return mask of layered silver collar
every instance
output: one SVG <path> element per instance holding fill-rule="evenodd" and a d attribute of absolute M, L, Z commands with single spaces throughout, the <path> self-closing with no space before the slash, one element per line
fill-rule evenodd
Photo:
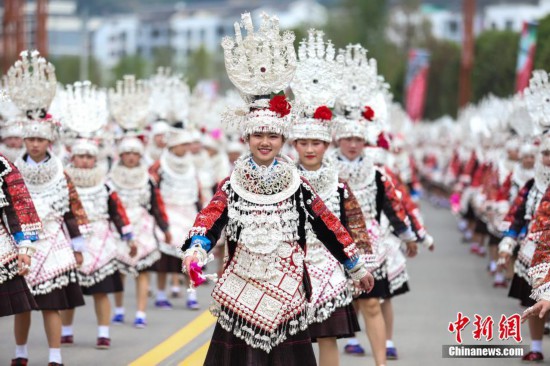
<path fill-rule="evenodd" d="M 289 197 L 296 192 L 300 184 L 300 177 L 296 167 L 288 157 L 279 157 L 269 166 L 258 166 L 252 159 L 251 155 L 246 155 L 236 161 L 234 170 L 230 178 L 231 186 L 238 195 L 251 202 L 262 204 L 271 204 L 279 202 Z"/>
<path fill-rule="evenodd" d="M 527 181 L 535 176 L 535 169 L 526 169 L 521 166 L 521 164 L 519 164 L 514 168 L 511 179 L 517 186 L 522 187 Z"/>
<path fill-rule="evenodd" d="M 335 164 L 340 178 L 348 182 L 352 187 L 359 187 L 368 185 L 373 182 L 376 173 L 374 162 L 369 156 L 363 154 L 355 160 L 351 161 L 343 156 L 338 152 L 336 153 Z"/>
<path fill-rule="evenodd" d="M 96 165 L 95 167 L 87 169 L 79 168 L 74 167 L 72 164 L 67 166 L 66 170 L 76 187 L 85 188 L 98 186 L 104 181 L 105 177 L 104 171 L 101 167 Z"/>
<path fill-rule="evenodd" d="M 327 200 L 338 188 L 338 171 L 333 164 L 330 159 L 324 159 L 321 168 L 315 171 L 307 170 L 300 165 L 299 170 L 301 176 L 305 177 L 322 199 Z"/>
<path fill-rule="evenodd" d="M 61 161 L 56 156 L 50 156 L 45 160 L 38 163 L 32 162 L 28 162 L 21 157 L 16 160 L 15 164 L 21 172 L 26 184 L 33 185 L 43 185 L 51 182 L 55 178 L 63 173 L 63 169 Z"/>
<path fill-rule="evenodd" d="M 141 164 L 134 168 L 128 168 L 117 162 L 113 167 L 110 174 L 110 177 L 114 184 L 119 187 L 125 189 L 136 189 L 144 187 L 148 183 L 149 177 L 148 169 L 145 165 Z"/>
<path fill-rule="evenodd" d="M 183 157 L 179 157 L 172 153 L 168 150 L 165 150 L 162 154 L 160 158 L 161 165 L 165 168 L 167 168 L 172 172 L 176 174 L 184 174 L 189 171 L 190 168 L 194 166 L 193 158 L 190 153 L 185 154 Z"/>
<path fill-rule="evenodd" d="M 0 144 L 0 151 L 10 162 L 14 162 L 19 158 L 23 156 L 26 150 L 25 147 L 17 148 L 12 148 L 7 146 L 3 144 Z"/>

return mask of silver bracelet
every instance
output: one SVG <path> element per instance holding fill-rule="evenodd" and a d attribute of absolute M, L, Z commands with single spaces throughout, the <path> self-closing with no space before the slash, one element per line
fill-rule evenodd
<path fill-rule="evenodd" d="M 184 259 L 191 256 L 195 255 L 197 256 L 200 263 L 206 263 L 208 256 L 207 252 L 199 245 L 197 245 L 191 247 L 184 252 Z"/>
<path fill-rule="evenodd" d="M 367 266 L 363 263 L 358 263 L 354 269 L 348 272 L 351 278 L 355 281 L 359 281 L 369 273 Z"/>
<path fill-rule="evenodd" d="M 26 255 L 30 257 L 32 257 L 36 250 L 36 249 L 30 246 L 24 246 L 18 248 L 18 254 L 22 255 Z"/>

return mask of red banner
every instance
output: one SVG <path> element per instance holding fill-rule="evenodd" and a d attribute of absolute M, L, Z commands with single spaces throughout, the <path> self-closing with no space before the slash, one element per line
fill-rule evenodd
<path fill-rule="evenodd" d="M 406 110 L 411 119 L 415 121 L 422 119 L 423 115 L 427 89 L 429 63 L 430 55 L 428 51 L 421 49 L 413 49 L 409 51 L 408 64 L 405 87 L 405 98 Z"/>
<path fill-rule="evenodd" d="M 516 71 L 516 91 L 521 92 L 528 86 L 534 64 L 534 60 L 536 47 L 537 29 L 537 23 L 533 22 L 524 22 L 520 40 Z"/>

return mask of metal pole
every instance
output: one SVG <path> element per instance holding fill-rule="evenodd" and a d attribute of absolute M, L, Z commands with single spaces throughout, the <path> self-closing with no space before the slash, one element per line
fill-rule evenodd
<path fill-rule="evenodd" d="M 463 0 L 463 23 L 464 27 L 463 34 L 464 39 L 463 40 L 462 57 L 459 80 L 459 108 L 466 106 L 471 101 L 472 93 L 472 74 L 474 62 L 474 34 L 473 29 L 475 13 L 475 6 L 476 8 L 475 0 Z"/>

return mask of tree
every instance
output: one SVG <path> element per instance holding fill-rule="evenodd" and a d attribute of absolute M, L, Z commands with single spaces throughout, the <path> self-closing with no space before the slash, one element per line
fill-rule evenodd
<path fill-rule="evenodd" d="M 473 102 L 477 102 L 487 95 L 492 94 L 499 97 L 505 97 L 514 94 L 515 90 L 515 72 L 519 43 L 519 34 L 509 31 L 485 31 L 476 39 L 475 46 L 475 59 L 473 73 Z"/>
<path fill-rule="evenodd" d="M 80 56 L 59 56 L 50 58 L 51 63 L 56 67 L 56 76 L 59 83 L 66 84 L 71 84 L 77 81 L 81 80 L 80 75 L 80 64 L 81 60 Z M 88 78 L 94 85 L 101 85 L 102 83 L 100 68 L 97 62 L 94 58 L 90 58 L 88 64 Z"/>
<path fill-rule="evenodd" d="M 543 69 L 548 70 L 550 63 L 550 15 L 548 15 L 540 20 L 537 29 L 537 43 L 536 47 L 534 69 Z"/>
<path fill-rule="evenodd" d="M 112 72 L 113 79 L 111 84 L 115 84 L 116 80 L 121 80 L 125 75 L 134 74 L 138 80 L 149 76 L 148 70 L 149 70 L 146 60 L 138 55 L 130 55 L 121 58 L 117 64 L 113 67 Z"/>
<path fill-rule="evenodd" d="M 459 45 L 450 41 L 432 40 L 427 47 L 431 54 L 426 101 L 425 111 L 424 115 L 426 119 L 436 119 L 444 115 L 450 115 L 456 117 L 458 106 L 458 81 L 461 53 Z"/>
<path fill-rule="evenodd" d="M 221 82 L 222 85 L 228 85 L 223 60 L 215 56 L 220 54 L 212 55 L 203 45 L 201 47 L 192 52 L 187 61 L 185 68 L 185 75 L 190 86 L 193 87 L 201 80 L 210 79 L 215 79 Z"/>
<path fill-rule="evenodd" d="M 153 50 L 153 66 L 155 70 L 159 67 L 171 67 L 173 63 L 174 53 L 175 55 L 174 49 L 168 46 L 164 47 L 158 47 Z"/>

